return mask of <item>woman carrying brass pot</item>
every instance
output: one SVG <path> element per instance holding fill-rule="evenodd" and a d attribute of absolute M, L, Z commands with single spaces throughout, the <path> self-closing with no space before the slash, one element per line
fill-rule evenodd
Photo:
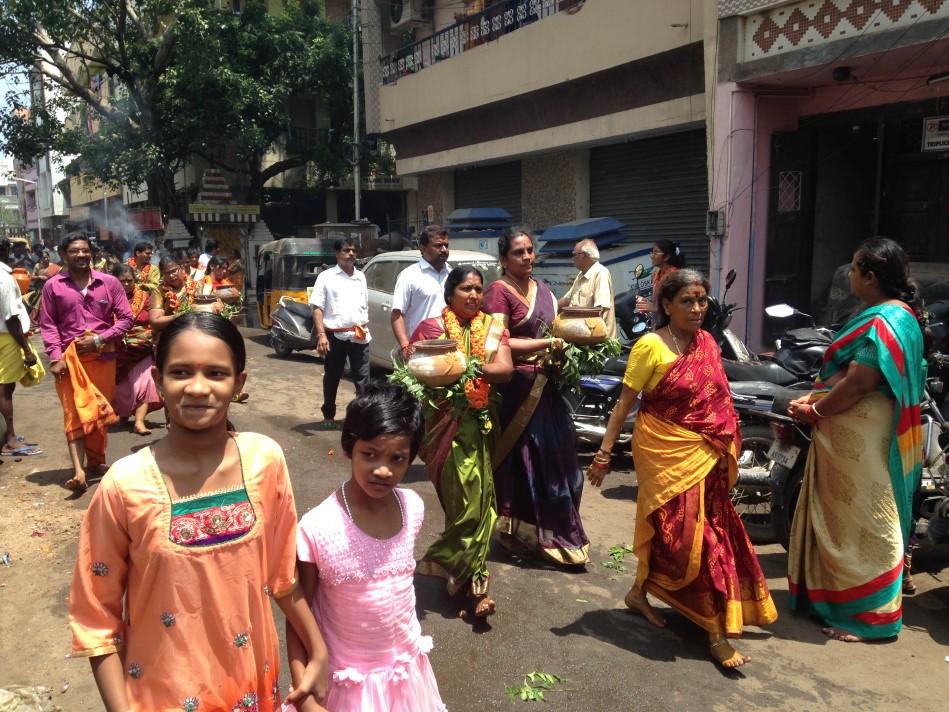
<path fill-rule="evenodd" d="M 495 433 L 491 418 L 492 410 L 495 421 L 498 402 L 493 385 L 511 380 L 512 363 L 507 331 L 502 321 L 482 312 L 483 276 L 475 267 L 454 267 L 446 280 L 444 293 L 446 305 L 440 317 L 423 320 L 412 335 L 411 343 L 432 339 L 453 339 L 467 359 L 476 358 L 482 363 L 480 376 L 466 384 L 468 406 L 460 411 L 455 403 L 447 400 L 426 409 L 426 433 L 420 453 L 445 513 L 445 530 L 417 564 L 419 573 L 446 578 L 449 595 L 466 587 L 472 600 L 474 616 L 482 617 L 495 613 L 495 603 L 488 595 L 490 577 L 486 565 L 493 529 L 497 517 L 491 459 Z"/>

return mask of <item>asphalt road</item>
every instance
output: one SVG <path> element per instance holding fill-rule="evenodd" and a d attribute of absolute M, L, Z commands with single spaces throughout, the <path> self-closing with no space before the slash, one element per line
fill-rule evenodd
<path fill-rule="evenodd" d="M 679 615 L 664 609 L 669 625 L 660 631 L 627 611 L 621 601 L 633 577 L 636 561 L 628 554 L 625 573 L 604 567 L 610 547 L 632 541 L 636 486 L 628 458 L 609 476 L 602 491 L 586 490 L 581 512 L 591 544 L 593 561 L 584 572 L 567 572 L 534 560 L 517 561 L 498 551 L 491 556 L 494 596 L 500 608 L 489 624 L 473 625 L 458 618 L 459 602 L 448 599 L 439 580 L 417 577 L 418 613 L 424 633 L 435 637 L 431 658 L 446 705 L 452 712 L 515 709 L 529 704 L 553 711 L 795 709 L 925 709 L 943 704 L 949 691 L 949 575 L 949 552 L 923 551 L 917 555 L 919 594 L 905 601 L 905 629 L 896 643 L 848 644 L 825 639 L 816 623 L 787 612 L 786 553 L 778 546 L 757 548 L 781 617 L 769 630 L 750 628 L 738 646 L 754 660 L 740 671 L 726 674 L 708 660 L 704 634 Z M 59 406 L 49 381 L 33 390 L 17 390 L 16 404 L 21 430 L 38 439 L 48 454 L 0 465 L 0 500 L 6 513 L 0 520 L 0 551 L 11 551 L 14 566 L 0 569 L 0 689 L 11 684 L 44 684 L 54 689 L 54 700 L 63 710 L 93 710 L 101 708 L 85 661 L 64 659 L 70 643 L 64 615 L 79 519 L 89 497 L 74 498 L 60 486 L 67 476 Z M 317 505 L 348 477 L 348 461 L 340 453 L 338 431 L 324 428 L 320 414 L 322 365 L 309 353 L 277 359 L 260 331 L 247 330 L 250 402 L 231 407 L 236 428 L 266 433 L 285 447 L 300 515 Z M 444 523 L 436 498 L 418 463 L 402 483 L 423 496 L 428 514 L 416 547 L 420 556 Z M 504 691 L 532 671 L 552 673 L 566 679 L 543 703 L 510 702 Z M 110 461 L 150 441 L 117 428 L 110 441 Z M 345 382 L 339 395 L 340 414 L 354 391 Z"/>

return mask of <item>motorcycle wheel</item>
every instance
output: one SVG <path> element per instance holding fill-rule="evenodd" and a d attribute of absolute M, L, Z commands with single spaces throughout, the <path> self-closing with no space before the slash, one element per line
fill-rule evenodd
<path fill-rule="evenodd" d="M 281 358 L 286 358 L 290 356 L 293 350 L 290 345 L 278 338 L 272 338 L 271 343 L 276 355 Z"/>
<path fill-rule="evenodd" d="M 761 425 L 750 425 L 742 428 L 742 443 L 739 461 L 739 479 L 730 494 L 732 502 L 739 515 L 752 543 L 761 545 L 772 544 L 779 541 L 772 514 L 773 491 L 771 487 L 757 483 L 742 483 L 742 471 L 751 470 L 760 472 L 770 470 L 771 464 L 767 457 L 767 453 L 773 441 L 773 436 L 769 427 Z"/>
<path fill-rule="evenodd" d="M 780 507 L 774 508 L 773 517 L 779 543 L 788 551 L 795 509 L 802 487 L 806 457 L 802 453 L 794 467 L 790 472 L 781 466 L 775 465 L 774 481 L 783 480 L 783 485 L 776 488 L 777 496 L 780 500 Z"/>

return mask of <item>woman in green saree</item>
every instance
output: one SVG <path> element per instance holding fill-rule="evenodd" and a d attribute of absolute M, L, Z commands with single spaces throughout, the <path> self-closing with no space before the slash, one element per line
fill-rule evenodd
<path fill-rule="evenodd" d="M 450 272 L 445 284 L 445 308 L 440 316 L 422 321 L 412 336 L 411 342 L 427 339 L 453 338 L 468 358 L 477 358 L 481 363 L 481 376 L 468 383 L 468 407 L 460 409 L 448 401 L 426 406 L 426 433 L 420 453 L 445 513 L 445 529 L 418 564 L 418 573 L 445 578 L 450 596 L 467 587 L 472 601 L 472 612 L 477 618 L 493 614 L 497 605 L 488 595 L 489 577 L 486 561 L 497 516 L 491 462 L 496 418 L 497 398 L 491 385 L 510 380 L 513 368 L 507 332 L 501 322 L 482 312 L 483 278 L 477 268 L 457 267 Z"/>
<path fill-rule="evenodd" d="M 825 621 L 825 635 L 846 642 L 895 637 L 902 627 L 902 579 L 904 555 L 912 528 L 912 502 L 921 474 L 922 441 L 920 410 L 925 378 L 924 343 L 916 285 L 910 280 L 906 253 L 895 242 L 881 237 L 864 242 L 855 252 L 849 276 L 851 289 L 866 307 L 840 330 L 824 357 L 824 363 L 813 393 L 791 403 L 789 414 L 813 426 L 813 436 L 793 523 L 789 554 L 789 584 L 792 609 L 809 612 Z"/>

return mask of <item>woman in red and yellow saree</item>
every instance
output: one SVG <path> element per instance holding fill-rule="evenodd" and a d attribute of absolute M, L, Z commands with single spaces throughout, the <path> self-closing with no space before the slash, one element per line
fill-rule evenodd
<path fill-rule="evenodd" d="M 920 409 L 925 380 L 922 333 L 915 310 L 916 289 L 909 277 L 907 256 L 895 242 L 879 238 L 865 242 L 855 253 L 850 273 L 850 287 L 867 307 L 843 327 L 826 353 L 816 391 L 791 403 L 789 414 L 813 426 L 813 437 L 805 467 L 803 482 L 793 521 L 789 554 L 789 578 L 792 609 L 815 613 L 826 622 L 825 635 L 847 642 L 894 637 L 900 632 L 902 620 L 902 580 L 904 555 L 913 526 L 912 500 L 921 476 L 922 440 Z"/>
<path fill-rule="evenodd" d="M 460 409 L 448 401 L 426 406 L 426 433 L 420 453 L 445 513 L 445 529 L 418 563 L 418 573 L 445 578 L 450 596 L 465 588 L 471 598 L 473 615 L 482 617 L 495 613 L 496 603 L 488 596 L 490 577 L 486 564 L 497 515 L 491 456 L 497 431 L 495 426 L 499 402 L 492 384 L 510 381 L 512 370 L 508 334 L 501 321 L 480 311 L 483 291 L 483 277 L 477 269 L 470 267 L 455 267 L 448 276 L 445 285 L 446 306 L 441 316 L 422 321 L 412 336 L 411 343 L 424 339 L 453 338 L 469 359 L 478 358 L 482 364 L 482 376 L 469 382 L 468 407 Z"/>
<path fill-rule="evenodd" d="M 712 659 L 727 668 L 739 667 L 751 659 L 731 647 L 727 639 L 740 636 L 744 625 L 767 625 L 778 618 L 756 555 L 727 493 L 737 478 L 737 459 L 741 437 L 717 343 L 700 326 L 707 310 L 708 283 L 694 270 L 681 270 L 665 279 L 658 297 L 661 318 L 660 329 L 641 338 L 630 353 L 622 394 L 612 414 L 601 447 L 587 473 L 590 483 L 599 487 L 610 468 L 611 451 L 627 415 L 639 392 L 643 394 L 632 443 L 638 483 L 634 552 L 638 560 L 635 582 L 625 600 L 627 606 L 642 613 L 650 622 L 661 627 L 666 621 L 647 603 L 646 592 L 656 596 L 707 631 Z"/>

